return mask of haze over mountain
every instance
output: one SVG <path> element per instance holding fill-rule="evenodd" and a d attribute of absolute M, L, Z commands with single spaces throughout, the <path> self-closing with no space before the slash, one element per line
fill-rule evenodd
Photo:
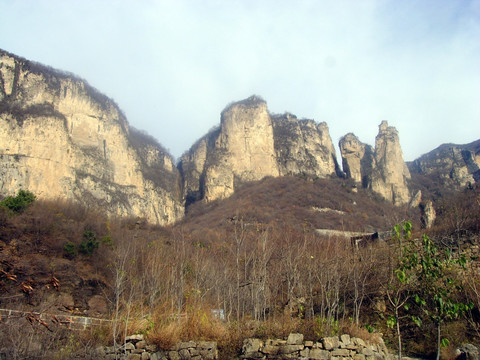
<path fill-rule="evenodd" d="M 256 95 L 230 105 L 222 112 L 220 127 L 214 129 L 194 144 L 182 158 L 177 168 L 168 152 L 150 136 L 129 126 L 126 118 L 113 101 L 76 77 L 24 59 L 0 50 L 0 100 L 1 174 L 0 191 L 3 196 L 13 195 L 21 189 L 28 189 L 44 199 L 58 198 L 75 200 L 87 206 L 103 208 L 110 214 L 144 217 L 151 222 L 161 224 L 175 222 L 183 216 L 185 206 L 200 200 L 211 201 L 228 197 L 245 183 L 265 178 L 290 175 L 314 178 L 351 178 L 357 185 L 370 190 L 395 205 L 408 204 L 417 189 L 409 187 L 410 173 L 404 161 L 397 130 L 384 121 L 380 124 L 374 148 L 361 142 L 351 132 L 341 139 L 340 146 L 344 170 L 340 168 L 327 124 L 304 119 L 299 121 L 294 114 L 273 115 L 268 111 L 266 102 Z M 473 144 L 456 149 L 451 157 L 449 151 L 438 151 L 415 162 L 414 170 L 429 177 L 433 172 L 437 181 L 455 190 L 478 180 L 480 159 L 478 146 Z M 446 165 L 437 169 L 439 160 Z"/>
<path fill-rule="evenodd" d="M 271 113 L 288 112 L 320 122 L 327 122 L 334 145 L 345 133 L 352 132 L 363 142 L 373 144 L 381 121 L 386 120 L 397 128 L 406 160 L 410 161 L 443 143 L 451 142 L 461 144 L 475 141 L 480 131 L 480 44 L 480 4 L 478 0 L 456 1 L 388 1 L 378 0 L 356 1 L 223 1 L 205 0 L 113 2 L 83 1 L 0 1 L 1 33 L 0 47 L 30 59 L 77 74 L 119 103 L 132 125 L 145 130 L 167 148 L 177 158 L 219 121 L 219 112 L 229 101 L 244 99 L 255 93 L 267 99 Z"/>
<path fill-rule="evenodd" d="M 232 97 L 216 109 L 215 126 L 194 142 L 178 161 L 153 136 L 132 126 L 119 104 L 77 76 L 0 50 L 0 358 L 70 359 L 89 358 L 158 358 L 255 359 L 279 353 L 278 358 L 359 358 L 392 359 L 397 337 L 397 351 L 404 349 L 411 358 L 430 358 L 448 336 L 449 346 L 441 349 L 441 358 L 475 358 L 480 334 L 480 139 L 466 144 L 446 143 L 412 161 L 405 162 L 401 139 L 412 137 L 412 132 L 397 129 L 397 121 L 379 120 L 369 126 L 377 135 L 371 144 L 364 143 L 354 127 L 344 132 L 338 143 L 331 135 L 330 122 L 307 119 L 289 112 L 277 114 L 260 95 Z M 145 77 L 150 75 L 139 56 L 121 75 L 130 78 L 140 67 Z M 358 336 L 375 341 L 354 356 Z M 441 127 L 439 122 L 422 135 L 416 127 L 415 134 L 428 140 Z M 388 344 L 379 356 L 370 356 L 378 344 Z M 184 139 L 185 131 L 178 131 L 169 139 L 174 142 Z M 247 356 L 239 355 L 254 342 L 258 348 Z M 206 102 L 192 110 L 198 114 L 212 103 Z M 212 352 L 189 347 L 201 343 Z M 301 345 L 289 345 L 301 337 L 307 340 Z M 326 350 L 334 340 L 342 348 Z M 137 343 L 125 343 L 132 332 Z M 148 102 L 135 104 L 148 112 Z M 478 136 L 474 126 L 468 127 L 470 135 Z M 148 98 L 146 88 L 134 90 Z M 339 98 L 349 107 L 348 96 Z M 72 330 L 78 324 L 84 331 Z"/>

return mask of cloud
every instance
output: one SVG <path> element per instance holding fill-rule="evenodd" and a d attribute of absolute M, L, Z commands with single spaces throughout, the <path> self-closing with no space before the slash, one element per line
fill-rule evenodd
<path fill-rule="evenodd" d="M 25 57 L 76 73 L 117 101 L 133 125 L 147 131 L 178 156 L 219 121 L 221 111 L 229 102 L 242 99 L 254 93 L 264 96 L 271 112 L 289 111 L 299 116 L 328 122 L 334 143 L 347 132 L 355 132 L 363 142 L 373 143 L 381 120 L 385 119 L 398 128 L 405 157 L 410 160 L 446 141 L 463 143 L 475 140 L 480 132 L 480 70 L 477 65 L 480 59 L 480 2 L 439 0 L 413 1 L 374 0 L 356 1 L 185 1 L 78 1 L 41 0 L 33 2 L 0 0 L 0 12 L 7 15 L 0 24 L 1 38 L 0 47 Z"/>

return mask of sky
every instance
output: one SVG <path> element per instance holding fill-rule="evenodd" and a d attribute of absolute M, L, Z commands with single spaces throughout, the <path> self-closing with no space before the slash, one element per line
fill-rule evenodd
<path fill-rule="evenodd" d="M 374 145 L 379 123 L 385 119 L 398 130 L 405 160 L 410 161 L 444 143 L 466 144 L 480 138 L 480 0 L 218 0 L 0 0 L 0 48 L 33 61 L 76 74 L 116 102 L 126 115 L 131 125 L 152 135 L 178 159 L 192 144 L 220 122 L 221 111 L 230 103 L 256 94 L 265 99 L 271 113 L 289 112 L 299 117 L 327 123 L 334 143 L 351 131 L 363 142 Z"/>

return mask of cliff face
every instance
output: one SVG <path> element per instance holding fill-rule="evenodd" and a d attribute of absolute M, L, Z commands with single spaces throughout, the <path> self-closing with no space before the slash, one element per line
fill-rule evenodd
<path fill-rule="evenodd" d="M 0 50 L 0 196 L 13 195 L 21 189 L 31 190 L 40 198 L 60 198 L 76 200 L 88 206 L 99 206 L 111 214 L 144 217 L 150 222 L 164 224 L 176 221 L 183 216 L 184 206 L 201 199 L 208 201 L 229 197 L 241 183 L 258 180 L 268 176 L 303 175 L 312 177 L 327 178 L 341 174 L 326 123 L 317 123 L 312 120 L 299 120 L 292 114 L 270 116 L 265 101 L 255 96 L 228 106 L 222 113 L 220 126 L 201 138 L 182 158 L 177 169 L 170 155 L 151 137 L 129 126 L 126 120 L 114 102 L 74 76 L 25 60 Z M 361 142 L 351 133 L 341 138 L 339 142 L 345 174 L 363 187 L 368 188 L 397 205 L 409 203 L 410 194 L 407 184 L 411 173 L 404 163 L 397 130 L 384 122 L 380 125 L 374 148 Z M 444 145 L 409 164 L 412 172 L 424 174 L 436 179 L 446 186 L 455 189 L 480 180 L 480 141 L 466 145 Z"/>
<path fill-rule="evenodd" d="M 73 199 L 89 206 L 100 206 L 112 214 L 145 217 L 152 222 L 162 224 L 174 221 L 183 215 L 183 208 L 179 194 L 177 169 L 173 166 L 171 157 L 153 141 L 145 141 L 145 135 L 130 129 L 126 120 L 113 102 L 82 81 L 69 74 L 65 74 L 0 51 L 0 194 L 13 195 L 20 189 L 27 189 L 33 192 L 40 198 L 56 198 Z"/>
<path fill-rule="evenodd" d="M 259 180 L 267 176 L 276 176 L 280 175 L 275 156 L 272 121 L 268 113 L 266 103 L 257 97 L 252 97 L 243 101 L 235 103 L 228 107 L 222 112 L 220 128 L 207 135 L 194 145 L 190 151 L 182 157 L 180 166 L 184 177 L 184 192 L 187 200 L 203 198 L 207 201 L 230 196 L 239 183 L 250 181 Z"/>
<path fill-rule="evenodd" d="M 401 205 L 408 203 L 410 199 L 410 195 L 407 182 L 410 178 L 410 173 L 404 161 L 397 130 L 394 127 L 388 126 L 388 122 L 384 121 L 379 125 L 379 132 L 377 136 L 374 150 L 368 145 L 361 143 L 355 135 L 349 134 L 340 139 L 339 145 L 341 152 L 345 172 L 348 178 L 351 178 L 364 187 L 369 188 L 373 191 L 394 204 Z"/>
<path fill-rule="evenodd" d="M 372 179 L 373 168 L 375 160 L 374 155 L 374 150 L 370 145 L 362 143 L 353 133 L 349 133 L 340 139 L 339 144 L 342 158 L 343 170 L 345 173 L 347 178 L 353 179 L 356 183 L 361 184 L 365 188 L 370 188 Z"/>
<path fill-rule="evenodd" d="M 375 164 L 372 176 L 372 190 L 395 204 L 405 204 L 410 201 L 410 197 L 407 182 L 410 178 L 410 173 L 403 159 L 403 154 L 401 149 L 397 130 L 393 127 L 389 126 L 386 121 L 382 121 L 379 127 L 379 132 L 376 138 L 375 147 Z"/>
<path fill-rule="evenodd" d="M 336 160 L 336 152 L 329 134 L 329 129 L 325 122 L 318 124 L 311 120 L 298 120 L 294 115 L 286 114 L 285 115 L 273 117 L 273 122 L 276 157 L 279 169 L 281 175 L 296 174 L 303 174 L 323 178 L 335 175 L 340 171 Z"/>
<path fill-rule="evenodd" d="M 207 201 L 230 196 L 238 183 L 249 181 L 259 180 L 267 176 L 279 176 L 279 171 L 275 160 L 272 122 L 268 113 L 266 103 L 258 98 L 252 97 L 243 102 L 235 103 L 223 111 L 221 117 L 221 126 L 205 170 L 204 187 L 204 197 Z"/>
<path fill-rule="evenodd" d="M 468 185 L 480 181 L 480 140 L 465 145 L 445 144 L 440 146 L 436 149 L 424 155 L 412 162 L 408 164 L 411 172 L 426 175 L 433 180 L 446 187 L 452 190 L 459 190 Z"/>
<path fill-rule="evenodd" d="M 278 116 L 271 118 L 264 100 L 254 96 L 233 104 L 222 112 L 220 128 L 208 134 L 200 140 L 182 157 L 180 165 L 184 180 L 184 194 L 188 203 L 202 198 L 209 201 L 230 196 L 241 182 L 259 180 L 267 176 L 278 176 L 290 174 L 304 174 L 321 177 L 335 175 L 338 170 L 334 148 L 325 123 L 317 124 L 311 120 L 298 120 L 291 115 Z"/>

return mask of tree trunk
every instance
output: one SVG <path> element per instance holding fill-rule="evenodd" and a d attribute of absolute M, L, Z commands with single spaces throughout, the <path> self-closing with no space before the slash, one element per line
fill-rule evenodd
<path fill-rule="evenodd" d="M 437 353 L 436 360 L 439 360 L 440 358 L 440 353 L 441 339 L 440 322 L 437 322 Z"/>
<path fill-rule="evenodd" d="M 398 307 L 395 307 L 396 328 L 397 332 L 398 344 L 398 359 L 401 360 L 402 358 L 402 344 L 401 337 L 399 320 Z"/>

